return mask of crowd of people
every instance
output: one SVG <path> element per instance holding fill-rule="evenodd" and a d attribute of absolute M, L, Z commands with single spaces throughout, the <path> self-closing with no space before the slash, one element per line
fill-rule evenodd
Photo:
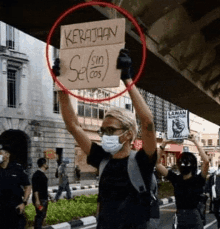
<path fill-rule="evenodd" d="M 34 204 L 36 212 L 34 227 L 36 229 L 41 229 L 44 220 L 46 216 L 48 204 L 48 199 L 51 199 L 53 202 L 58 201 L 63 190 L 67 191 L 67 199 L 71 199 L 71 194 L 69 186 L 69 182 L 66 170 L 67 165 L 69 162 L 67 158 L 64 158 L 58 170 L 59 186 L 56 196 L 53 198 L 48 191 L 48 179 L 45 173 L 49 167 L 46 158 L 39 158 L 37 162 L 38 167 L 37 171 L 33 175 L 30 182 L 28 175 L 21 164 L 15 162 L 10 160 L 11 153 L 13 152 L 11 145 L 8 143 L 3 142 L 0 145 L 0 214 L 0 219 L 1 229 L 24 229 L 26 224 L 26 219 L 24 215 L 25 206 L 26 206 L 32 189 L 32 203 Z"/>
<path fill-rule="evenodd" d="M 142 134 L 143 148 L 136 152 L 132 150 L 132 144 L 137 136 L 138 130 L 135 117 L 132 112 L 119 108 L 110 109 L 106 114 L 101 127 L 98 133 L 102 140 L 101 145 L 91 141 L 79 123 L 77 116 L 71 103 L 70 96 L 65 92 L 59 91 L 59 99 L 63 118 L 67 129 L 74 137 L 83 151 L 87 156 L 87 163 L 98 169 L 100 174 L 99 181 L 99 187 L 97 217 L 97 229 L 136 229 L 157 228 L 159 224 L 159 207 L 156 188 L 153 172 L 155 168 L 162 175 L 171 182 L 174 188 L 174 192 L 177 210 L 173 222 L 173 228 L 183 229 L 202 229 L 204 226 L 204 212 L 201 207 L 204 202 L 203 194 L 205 189 L 206 181 L 209 168 L 209 159 L 192 134 L 190 134 L 188 140 L 192 141 L 197 147 L 202 163 L 201 173 L 197 174 L 197 160 L 193 153 L 189 152 L 183 152 L 178 159 L 177 164 L 180 174 L 178 175 L 172 171 L 164 167 L 161 162 L 161 157 L 166 145 L 171 140 L 164 140 L 158 151 L 152 112 L 134 84 L 129 91 L 130 98 L 141 123 L 141 130 Z M 31 185 L 25 172 L 21 169 L 20 165 L 9 163 L 10 153 L 10 147 L 3 145 L 0 151 L 0 208 L 1 228 L 24 228 L 25 222 L 23 213 L 31 190 Z M 36 209 L 35 228 L 41 228 L 43 220 L 46 216 L 49 195 L 48 190 L 48 180 L 44 172 L 48 169 L 46 158 L 40 158 L 37 162 L 39 168 L 34 174 L 32 178 L 32 187 L 33 191 L 32 200 Z M 127 51 L 123 49 L 120 52 L 117 62 L 117 68 L 122 70 L 121 77 L 126 87 L 131 85 L 134 74 L 132 70 L 132 62 Z M 220 228 L 220 194 L 216 187 L 220 186 L 220 181 L 217 173 L 209 179 L 207 187 L 210 186 L 207 190 L 212 193 L 213 207 L 218 223 L 218 228 Z M 65 171 L 67 163 L 65 159 L 59 167 L 58 171 L 60 175 L 59 180 L 59 189 L 56 195 L 55 200 L 59 199 L 61 193 L 64 188 L 67 192 L 67 199 L 71 198 L 68 179 L 67 175 Z M 59 60 L 54 68 L 55 75 L 59 75 Z M 8 220 L 9 213 L 13 220 Z M 22 185 L 25 189 L 20 189 Z"/>

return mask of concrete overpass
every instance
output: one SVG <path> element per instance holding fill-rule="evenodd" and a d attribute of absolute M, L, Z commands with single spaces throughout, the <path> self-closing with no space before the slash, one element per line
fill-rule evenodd
<path fill-rule="evenodd" d="M 220 1 L 211 0 L 108 0 L 105 2 L 111 2 L 122 7 L 131 13 L 137 20 L 145 32 L 148 51 L 147 63 L 143 74 L 137 85 L 142 88 L 200 116 L 220 126 L 220 14 Z M 48 34 L 48 33 L 58 16 L 73 5 L 85 1 L 75 0 L 46 0 L 31 1 L 23 0 L 14 0 L 8 1 L 0 1 L 0 20 L 21 30 L 45 42 Z M 111 9 L 98 6 L 81 9 L 67 17 L 61 24 L 69 24 L 86 22 L 118 17 L 119 18 L 123 16 Z M 137 32 L 132 24 L 127 19 L 126 28 L 126 47 L 130 50 L 134 64 L 136 71 L 141 63 L 141 43 Z M 59 49 L 60 35 L 60 29 L 57 28 L 52 40 L 52 44 Z"/>

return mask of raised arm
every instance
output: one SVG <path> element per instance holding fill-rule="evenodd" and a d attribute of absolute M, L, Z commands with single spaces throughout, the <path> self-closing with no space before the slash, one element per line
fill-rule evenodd
<path fill-rule="evenodd" d="M 139 117 L 141 122 L 142 134 L 143 148 L 147 155 L 151 156 L 155 153 L 156 147 L 156 138 L 153 120 L 153 116 L 148 106 L 138 90 L 134 84 L 129 92 L 130 96 L 134 107 Z M 127 87 L 133 82 L 132 79 L 133 75 L 132 68 L 131 64 L 132 64 L 131 58 L 129 57 L 128 52 L 127 50 L 121 50 L 119 56 L 117 66 L 117 68 L 122 69 L 121 79 L 122 79 L 126 87 Z"/>
<path fill-rule="evenodd" d="M 153 116 L 148 106 L 138 90 L 134 84 L 129 92 L 133 105 L 139 117 L 141 123 L 142 133 L 143 148 L 146 153 L 150 156 L 151 156 L 155 153 L 156 147 L 156 138 L 153 120 Z M 132 79 L 128 79 L 124 80 L 125 85 L 128 86 L 132 83 Z"/>
<path fill-rule="evenodd" d="M 203 149 L 199 144 L 195 138 L 196 137 L 192 134 L 191 133 L 188 139 L 188 140 L 193 142 L 197 148 L 199 152 L 199 156 L 200 155 L 203 162 L 203 164 L 201 170 L 201 174 L 203 178 L 207 178 L 206 177 L 208 173 L 209 165 L 209 159 L 207 155 L 205 153 Z"/>
<path fill-rule="evenodd" d="M 78 143 L 81 149 L 88 155 L 89 155 L 92 143 L 87 135 L 80 125 L 76 114 L 71 103 L 70 96 L 62 91 L 59 91 L 58 93 L 61 109 L 62 116 L 64 121 L 66 125 L 67 130 L 69 131 L 76 140 Z"/>
<path fill-rule="evenodd" d="M 168 174 L 168 169 L 164 166 L 162 165 L 161 161 L 162 155 L 166 146 L 168 143 L 172 143 L 174 141 L 163 139 L 162 143 L 159 148 L 158 152 L 158 156 L 156 165 L 156 169 L 162 176 L 166 177 Z"/>

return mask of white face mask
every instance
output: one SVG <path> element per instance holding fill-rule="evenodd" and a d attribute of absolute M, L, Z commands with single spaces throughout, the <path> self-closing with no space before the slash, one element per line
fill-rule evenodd
<path fill-rule="evenodd" d="M 3 155 L 0 155 L 0 163 L 4 162 L 3 161 Z"/>
<path fill-rule="evenodd" d="M 124 143 L 120 143 L 119 141 L 119 137 L 123 135 L 126 131 L 124 133 L 118 136 L 119 135 L 113 135 L 109 136 L 107 135 L 103 135 L 102 140 L 102 147 L 105 151 L 110 153 L 112 155 L 116 154 L 123 146 L 125 142 Z"/>

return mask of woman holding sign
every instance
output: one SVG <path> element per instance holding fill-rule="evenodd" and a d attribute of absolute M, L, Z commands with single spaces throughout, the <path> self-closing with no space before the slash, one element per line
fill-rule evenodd
<path fill-rule="evenodd" d="M 59 98 L 61 107 L 62 115 L 68 130 L 76 140 L 81 148 L 87 156 L 87 163 L 99 169 L 100 163 L 107 158 L 110 159 L 107 164 L 100 179 L 98 203 L 100 202 L 97 229 L 136 229 L 147 228 L 147 222 L 150 218 L 150 204 L 151 200 L 150 187 L 150 182 L 155 164 L 157 159 L 156 144 L 156 139 L 153 121 L 153 117 L 149 108 L 134 84 L 129 93 L 134 107 L 140 119 L 142 126 L 142 134 L 143 148 L 137 152 L 135 157 L 148 192 L 142 194 L 142 198 L 132 184 L 129 178 L 127 166 L 129 156 L 131 152 L 132 144 L 137 134 L 137 125 L 133 113 L 127 110 L 118 108 L 109 110 L 106 114 L 101 127 L 98 132 L 102 140 L 101 146 L 91 141 L 80 125 L 70 101 L 69 95 L 61 91 L 59 93 Z M 131 85 L 133 76 L 131 64 L 132 62 L 126 50 L 121 50 L 118 59 L 117 68 L 122 69 L 121 78 L 126 86 Z M 60 68 L 55 66 L 55 71 Z M 143 197 L 144 201 L 140 202 Z"/>
<path fill-rule="evenodd" d="M 167 144 L 173 141 L 168 140 L 164 140 L 161 145 L 158 154 L 158 159 L 156 167 L 157 171 L 159 172 L 169 180 L 170 180 L 174 187 L 174 191 L 176 203 L 177 211 L 174 221 L 174 228 L 181 229 L 203 229 L 202 216 L 203 216 L 199 210 L 201 210 L 198 207 L 201 202 L 201 196 L 203 192 L 203 188 L 205 184 L 208 171 L 209 167 L 209 161 L 208 157 L 198 143 L 193 135 L 190 135 L 188 140 L 192 141 L 196 146 L 199 152 L 199 154 L 203 163 L 201 170 L 201 173 L 197 175 L 197 160 L 193 153 L 187 152 L 183 152 L 179 157 L 177 161 L 177 165 L 180 172 L 180 175 L 175 174 L 172 170 L 168 170 L 161 164 L 160 160 L 162 152 Z"/>

